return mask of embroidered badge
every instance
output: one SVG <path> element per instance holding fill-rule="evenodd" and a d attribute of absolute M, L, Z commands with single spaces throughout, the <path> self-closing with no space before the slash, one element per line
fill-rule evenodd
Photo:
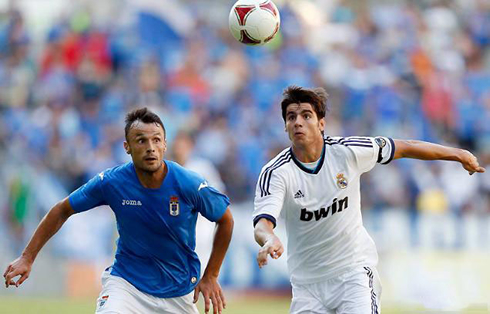
<path fill-rule="evenodd" d="M 345 189 L 347 187 L 348 183 L 347 178 L 345 178 L 343 173 L 338 173 L 336 177 L 337 181 L 337 186 L 342 189 Z"/>
<path fill-rule="evenodd" d="M 172 196 L 170 197 L 170 201 L 169 208 L 171 217 L 172 216 L 178 216 L 180 212 L 179 205 L 179 201 L 177 196 Z"/>
<path fill-rule="evenodd" d="M 376 144 L 381 148 L 382 148 L 386 145 L 386 141 L 385 139 L 380 137 L 376 137 L 375 140 Z"/>

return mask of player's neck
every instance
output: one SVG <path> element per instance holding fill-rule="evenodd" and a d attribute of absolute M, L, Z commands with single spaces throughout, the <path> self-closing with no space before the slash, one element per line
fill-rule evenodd
<path fill-rule="evenodd" d="M 168 170 L 168 168 L 165 163 L 162 163 L 162 167 L 158 170 L 154 172 L 149 172 L 139 169 L 135 168 L 136 173 L 139 180 L 142 186 L 146 188 L 152 189 L 156 189 L 160 188 L 167 174 Z"/>
<path fill-rule="evenodd" d="M 301 162 L 306 163 L 314 162 L 320 159 L 323 150 L 324 144 L 323 140 L 320 140 L 308 145 L 295 145 L 293 142 L 292 148 L 294 156 Z"/>

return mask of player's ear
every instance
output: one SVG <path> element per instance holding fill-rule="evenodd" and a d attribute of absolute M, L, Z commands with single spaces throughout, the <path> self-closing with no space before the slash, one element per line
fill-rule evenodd
<path fill-rule="evenodd" d="M 319 121 L 319 129 L 322 133 L 325 129 L 325 118 L 321 118 Z"/>
<path fill-rule="evenodd" d="M 124 144 L 124 148 L 127 154 L 131 154 L 131 150 L 129 145 L 128 142 L 124 141 L 123 146 Z"/>

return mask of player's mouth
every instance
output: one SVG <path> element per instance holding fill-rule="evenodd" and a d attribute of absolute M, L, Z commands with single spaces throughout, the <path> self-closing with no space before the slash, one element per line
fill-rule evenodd
<path fill-rule="evenodd" d="M 152 162 L 157 161 L 157 158 L 153 156 L 147 156 L 149 157 L 145 157 L 144 160 L 148 162 Z"/>
<path fill-rule="evenodd" d="M 294 136 L 303 136 L 306 135 L 302 132 L 296 132 L 295 131 Z"/>

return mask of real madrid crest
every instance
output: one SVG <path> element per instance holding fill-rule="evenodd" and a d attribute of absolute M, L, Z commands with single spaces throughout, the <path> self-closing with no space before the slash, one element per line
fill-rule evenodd
<path fill-rule="evenodd" d="M 347 178 L 345 178 L 343 173 L 338 173 L 336 177 L 337 181 L 337 186 L 341 189 L 345 189 L 348 185 L 348 183 Z"/>
<path fill-rule="evenodd" d="M 169 207 L 170 215 L 173 216 L 178 216 L 180 212 L 178 196 L 171 196 L 170 199 Z"/>

